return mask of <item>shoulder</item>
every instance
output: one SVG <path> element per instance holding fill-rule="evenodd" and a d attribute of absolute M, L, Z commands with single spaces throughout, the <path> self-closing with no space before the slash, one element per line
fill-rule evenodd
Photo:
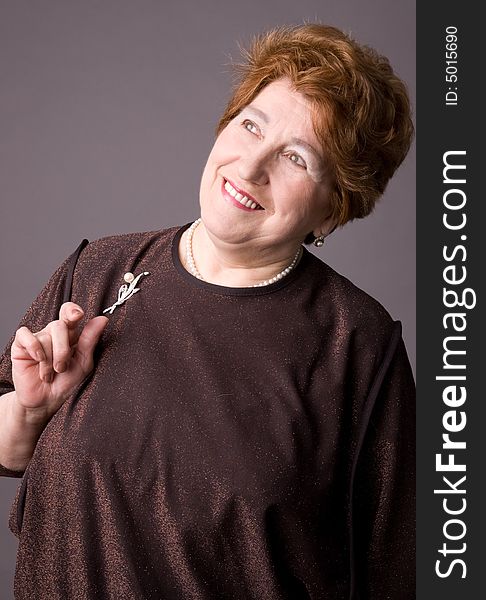
<path fill-rule="evenodd" d="M 331 348 L 328 357 L 345 357 L 344 364 L 349 376 L 349 385 L 363 385 L 368 391 L 373 375 L 386 372 L 392 360 L 397 373 L 402 371 L 410 381 L 411 370 L 402 337 L 401 322 L 392 318 L 387 309 L 376 299 L 318 258 L 312 255 L 310 285 L 313 290 L 317 308 L 313 312 L 320 324 L 319 333 L 324 345 Z"/>
<path fill-rule="evenodd" d="M 386 308 L 376 299 L 310 252 L 311 276 L 311 281 L 317 301 L 319 311 L 327 321 L 331 320 L 344 336 L 353 337 L 358 346 L 362 344 L 370 344 L 385 347 L 399 324 L 394 320 Z"/>
<path fill-rule="evenodd" d="M 156 248 L 162 250 L 168 247 L 179 226 L 158 230 L 126 233 L 107 236 L 97 239 L 88 243 L 79 256 L 79 265 L 82 267 L 85 263 L 101 262 L 104 266 L 122 264 L 129 260 L 147 253 Z"/>
<path fill-rule="evenodd" d="M 124 283 L 124 274 L 129 272 L 136 274 L 143 272 L 165 271 L 170 263 L 172 242 L 173 238 L 180 226 L 160 230 L 119 234 L 103 237 L 87 244 L 76 259 L 76 250 L 72 255 L 71 270 L 68 274 L 68 282 L 71 290 L 70 299 L 84 307 L 87 315 L 101 314 L 102 310 L 111 305 L 119 292 L 120 285 Z"/>
<path fill-rule="evenodd" d="M 346 316 L 346 321 L 353 325 L 370 326 L 379 323 L 393 324 L 393 320 L 386 308 L 376 299 L 310 252 L 309 260 L 311 267 L 311 284 L 319 290 L 317 296 L 320 302 L 328 308 L 332 306 L 332 310 Z"/>

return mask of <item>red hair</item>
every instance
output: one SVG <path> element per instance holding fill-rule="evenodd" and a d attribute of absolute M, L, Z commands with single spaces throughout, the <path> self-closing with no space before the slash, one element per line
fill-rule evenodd
<path fill-rule="evenodd" d="M 233 65 L 238 77 L 232 95 L 216 129 L 217 134 L 251 102 L 266 85 L 280 78 L 289 78 L 294 89 L 310 100 L 314 110 L 313 121 L 315 132 L 332 165 L 335 183 L 332 199 L 333 216 L 339 226 L 350 220 L 364 217 L 372 211 L 377 199 L 382 195 L 389 180 L 408 152 L 413 135 L 410 103 L 405 85 L 394 73 L 388 60 L 369 47 L 360 45 L 335 27 L 318 24 L 307 24 L 300 26 L 285 26 L 274 29 L 254 38 L 248 50 L 243 50 L 245 63 Z"/>

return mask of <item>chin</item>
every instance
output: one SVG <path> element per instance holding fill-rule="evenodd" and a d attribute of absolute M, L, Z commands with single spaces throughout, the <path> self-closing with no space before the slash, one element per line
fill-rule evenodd
<path fill-rule="evenodd" d="M 217 238 L 220 242 L 231 243 L 243 243 L 251 239 L 254 227 L 250 228 L 246 227 L 244 222 L 236 215 L 232 218 L 231 214 L 225 213 L 224 210 L 218 210 L 212 206 L 208 207 L 201 207 L 201 218 L 207 232 L 210 237 Z"/>
<path fill-rule="evenodd" d="M 235 225 L 227 215 L 222 214 L 222 212 L 217 210 L 213 207 L 201 207 L 201 215 L 202 221 L 208 233 L 219 238 L 220 239 L 230 241 L 230 239 L 234 233 Z"/>

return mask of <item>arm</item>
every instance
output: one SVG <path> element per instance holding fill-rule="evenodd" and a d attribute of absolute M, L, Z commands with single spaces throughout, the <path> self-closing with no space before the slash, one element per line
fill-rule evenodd
<path fill-rule="evenodd" d="M 410 600 L 415 598 L 415 387 L 410 366 L 403 341 L 400 336 L 398 344 L 380 387 L 369 419 L 357 465 L 354 487 L 354 503 L 353 526 L 356 586 L 360 600 L 384 600 L 389 598 L 395 600 Z"/>
<path fill-rule="evenodd" d="M 10 466 L 14 467 L 14 459 L 9 448 L 18 444 L 14 440 L 18 437 L 18 433 L 23 429 L 22 419 L 18 423 L 17 416 L 12 409 L 12 397 L 11 393 L 15 391 L 12 374 L 11 350 L 15 337 L 13 335 L 0 358 L 0 409 L 0 476 L 22 477 L 24 468 L 12 470 L 5 467 Z M 54 273 L 32 304 L 20 322 L 19 327 L 25 326 L 34 331 L 40 330 L 56 317 L 57 312 L 62 303 L 70 259 L 68 257 Z M 38 438 L 41 434 L 31 433 Z M 3 459 L 9 464 L 3 466 Z"/>
<path fill-rule="evenodd" d="M 93 368 L 93 350 L 107 322 L 107 317 L 96 317 L 88 321 L 80 333 L 78 325 L 83 317 L 82 308 L 71 302 L 62 303 L 66 295 L 66 279 L 71 286 L 72 269 L 68 265 L 74 266 L 71 255 L 55 273 L 30 308 L 0 360 L 0 392 L 5 394 L 0 399 L 0 475 L 20 477 L 32 456 L 37 440 L 51 417 Z"/>
<path fill-rule="evenodd" d="M 68 301 L 61 306 L 59 319 L 51 322 L 37 334 L 33 334 L 28 328 L 22 327 L 17 331 L 11 348 L 12 378 L 15 390 L 4 397 L 0 406 L 0 463 L 10 471 L 19 471 L 24 470 L 32 456 L 36 443 L 46 424 L 78 386 L 93 369 L 93 351 L 108 321 L 106 317 L 100 316 L 89 320 L 80 333 L 78 325 L 84 314 L 78 305 Z"/>
<path fill-rule="evenodd" d="M 21 476 L 32 456 L 38 439 L 48 420 L 40 414 L 34 415 L 20 405 L 17 400 L 15 390 L 0 397 L 0 474 L 15 476 Z M 2 466 L 5 473 L 1 472 Z"/>

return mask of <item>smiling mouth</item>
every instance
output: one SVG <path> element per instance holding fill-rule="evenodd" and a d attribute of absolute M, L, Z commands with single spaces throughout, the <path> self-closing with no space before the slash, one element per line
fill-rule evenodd
<path fill-rule="evenodd" d="M 223 178 L 223 188 L 226 193 L 236 202 L 243 208 L 250 210 L 264 210 L 262 206 L 257 203 L 254 198 L 242 193 L 231 184 L 228 180 Z"/>

